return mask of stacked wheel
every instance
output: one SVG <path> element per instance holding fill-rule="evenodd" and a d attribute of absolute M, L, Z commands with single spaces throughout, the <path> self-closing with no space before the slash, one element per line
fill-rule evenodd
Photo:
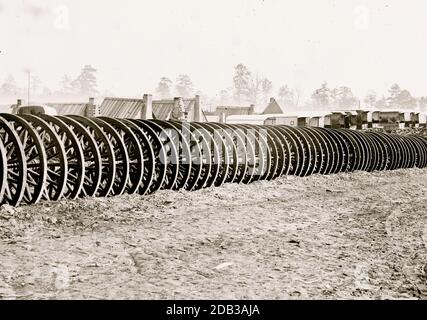
<path fill-rule="evenodd" d="M 145 195 L 161 189 L 177 189 L 195 190 L 217 186 L 227 183 L 250 183 L 260 180 L 270 180 L 285 175 L 308 176 L 314 174 L 329 174 L 361 170 L 370 172 L 427 166 L 427 138 L 415 135 L 405 136 L 375 132 L 363 132 L 345 129 L 309 128 L 298 128 L 287 126 L 267 126 L 243 124 L 191 123 L 172 121 L 121 119 L 104 117 L 94 118 L 75 116 L 22 115 L 0 114 L 0 203 L 15 206 L 22 204 L 32 204 L 42 200 L 56 201 L 63 198 L 72 199 L 90 196 L 108 197 L 125 193 Z"/>

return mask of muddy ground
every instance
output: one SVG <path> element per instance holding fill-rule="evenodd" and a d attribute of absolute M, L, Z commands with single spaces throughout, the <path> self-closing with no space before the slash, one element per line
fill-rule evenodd
<path fill-rule="evenodd" d="M 360 299 L 427 299 L 427 170 L 411 169 L 391 172 L 371 173 L 360 172 L 327 176 L 287 177 L 245 185 L 228 184 L 222 187 L 190 192 L 162 191 L 146 197 L 128 195 L 111 198 L 68 200 L 17 208 L 3 206 L 0 213 L 0 298 L 7 299 L 194 299 Z"/>

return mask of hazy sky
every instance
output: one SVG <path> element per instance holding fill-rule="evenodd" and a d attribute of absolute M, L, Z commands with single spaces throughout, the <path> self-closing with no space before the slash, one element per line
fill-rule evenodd
<path fill-rule="evenodd" d="M 56 87 L 64 73 L 75 77 L 84 64 L 91 64 L 97 68 L 101 92 L 106 89 L 123 96 L 153 92 L 160 77 L 167 76 L 174 80 L 179 73 L 190 74 L 196 87 L 212 95 L 232 84 L 233 66 L 243 62 L 253 71 L 266 76 L 273 81 L 276 90 L 282 83 L 300 87 L 307 96 L 323 81 L 328 81 L 330 86 L 349 85 L 357 95 L 363 96 L 370 87 L 383 93 L 395 81 L 416 95 L 427 95 L 427 43 L 425 35 L 427 28 L 427 4 L 425 0 L 371 0 L 362 1 L 304 0 L 155 0 L 151 1 L 131 0 L 110 1 L 92 0 L 0 0 L 0 82 L 9 73 L 13 74 L 18 82 L 24 87 L 26 76 L 24 70 L 28 67 L 50 87 Z"/>

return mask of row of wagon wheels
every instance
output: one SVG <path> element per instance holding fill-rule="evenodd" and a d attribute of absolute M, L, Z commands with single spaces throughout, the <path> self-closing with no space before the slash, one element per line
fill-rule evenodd
<path fill-rule="evenodd" d="M 91 118 L 76 116 L 20 115 L 0 114 L 0 202 L 16 206 L 22 203 L 30 204 L 45 200 L 73 199 L 86 196 L 98 196 L 102 197 L 129 193 L 148 194 L 160 189 L 181 189 L 194 190 L 230 182 L 247 183 L 259 180 L 270 180 L 283 175 L 307 176 L 313 174 L 328 174 L 360 170 L 369 171 L 416 167 L 422 168 L 427 166 L 427 138 L 419 136 L 402 136 L 373 132 L 362 132 L 344 129 L 306 128 L 208 123 L 189 123 L 172 121 L 121 119 L 103 117 Z"/>

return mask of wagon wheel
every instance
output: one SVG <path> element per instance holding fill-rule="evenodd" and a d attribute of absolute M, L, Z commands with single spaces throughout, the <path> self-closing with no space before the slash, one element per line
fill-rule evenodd
<path fill-rule="evenodd" d="M 235 124 L 228 124 L 222 123 L 217 125 L 219 126 L 218 132 L 223 132 L 224 134 L 226 144 L 228 148 L 230 164 L 232 163 L 234 179 L 229 182 L 242 183 L 250 183 L 255 172 L 254 168 L 256 161 L 250 139 L 248 139 L 244 129 Z"/>
<path fill-rule="evenodd" d="M 66 153 L 64 145 L 60 138 L 49 124 L 40 118 L 36 116 L 28 114 L 19 115 L 32 125 L 33 129 L 37 132 L 42 141 L 47 158 L 47 175 L 46 186 L 43 193 L 43 199 L 56 201 L 62 198 L 66 187 L 68 172 L 68 165 L 66 157 Z"/>
<path fill-rule="evenodd" d="M 165 171 L 162 189 L 171 189 L 175 188 L 177 182 L 179 170 L 179 159 L 178 152 L 175 145 L 172 140 L 163 128 L 157 124 L 149 120 L 135 120 L 143 123 L 147 126 L 155 133 L 157 138 L 160 142 L 163 157 L 160 158 L 160 163 L 165 166 Z"/>
<path fill-rule="evenodd" d="M 351 172 L 355 171 L 358 167 L 359 165 L 358 161 L 360 161 L 360 151 L 357 143 L 354 138 L 349 132 L 351 130 L 345 129 L 336 129 L 335 132 L 344 140 L 346 145 L 347 145 L 348 151 L 348 166 L 346 169 L 347 172 Z"/>
<path fill-rule="evenodd" d="M 280 131 L 277 127 L 273 126 L 268 126 L 269 130 L 274 133 L 275 138 L 277 142 L 275 143 L 280 144 L 283 153 L 282 155 L 281 164 L 277 173 L 277 177 L 280 176 L 289 174 L 289 172 L 291 168 L 291 150 L 290 143 L 285 136 Z"/>
<path fill-rule="evenodd" d="M 114 181 L 110 195 L 122 195 L 130 180 L 129 173 L 129 158 L 126 146 L 120 135 L 114 128 L 114 127 L 99 118 L 92 118 L 91 120 L 97 124 L 103 131 L 107 138 L 111 143 L 113 147 L 114 156 L 116 169 L 115 172 Z"/>
<path fill-rule="evenodd" d="M 168 161 L 168 156 L 164 147 L 161 140 L 158 138 L 158 134 L 146 123 L 142 120 L 132 119 L 125 119 L 138 127 L 144 133 L 148 140 L 148 143 L 152 149 L 154 156 L 154 170 L 151 182 L 146 192 L 151 193 L 156 191 L 169 184 L 171 179 L 173 184 L 176 178 L 165 174 L 171 173 L 167 159 Z"/>
<path fill-rule="evenodd" d="M 267 159 L 269 165 L 265 174 L 262 178 L 266 180 L 270 180 L 273 179 L 278 169 L 279 163 L 279 152 L 278 147 L 275 142 L 270 131 L 269 131 L 267 127 L 258 125 L 246 125 L 255 129 L 259 136 L 262 140 L 266 151 Z"/>
<path fill-rule="evenodd" d="M 320 153 L 319 158 L 319 163 L 316 164 L 316 169 L 314 173 L 325 174 L 329 174 L 334 164 L 334 155 L 333 150 L 332 143 L 331 139 L 327 136 L 317 127 L 311 127 L 310 129 L 312 133 L 316 138 L 319 145 L 317 149 L 318 149 Z"/>
<path fill-rule="evenodd" d="M 95 196 L 104 197 L 114 194 L 113 187 L 116 180 L 116 163 L 115 154 L 112 144 L 105 133 L 98 124 L 91 120 L 91 119 L 73 115 L 71 116 L 62 116 L 59 118 L 63 119 L 68 118 L 76 121 L 82 125 L 94 140 L 99 153 L 99 158 L 101 166 L 101 178 Z"/>
<path fill-rule="evenodd" d="M 333 173 L 337 173 L 345 171 L 348 166 L 348 151 L 344 141 L 340 135 L 334 130 L 338 130 L 337 129 L 330 128 L 326 129 L 325 129 L 334 142 L 336 146 L 336 151 L 337 153 L 335 158 L 336 160 L 336 165 L 332 172 Z"/>
<path fill-rule="evenodd" d="M 240 158 L 240 154 L 236 143 L 233 138 L 233 134 L 232 130 L 229 125 L 216 123 L 217 124 L 211 124 L 215 129 L 215 133 L 221 136 L 224 140 L 227 151 L 228 157 L 229 169 L 227 173 L 227 179 L 223 182 L 229 183 L 234 182 L 241 178 L 238 176 L 239 172 L 239 166 L 242 161 Z"/>
<path fill-rule="evenodd" d="M 396 148 L 396 162 L 394 170 L 395 169 L 399 169 L 404 167 L 407 161 L 407 157 L 404 145 L 403 145 L 401 140 L 398 138 L 401 138 L 397 135 L 391 134 L 387 135 L 394 141 Z"/>
<path fill-rule="evenodd" d="M 238 158 L 238 170 L 235 178 L 233 182 L 238 183 L 247 183 L 251 181 L 254 173 L 253 166 L 251 169 L 251 162 L 254 163 L 255 156 L 255 150 L 251 142 L 247 137 L 244 131 L 236 125 L 231 125 L 223 124 L 227 129 L 231 129 L 228 132 L 234 143 L 236 147 Z"/>
<path fill-rule="evenodd" d="M 321 172 L 324 166 L 324 160 L 325 156 L 324 152 L 325 152 L 322 147 L 322 141 L 320 137 L 317 132 L 313 128 L 309 127 L 302 127 L 301 130 L 305 132 L 310 141 L 308 141 L 312 144 L 314 151 L 312 157 L 314 161 L 314 165 L 311 174 L 317 174 Z"/>
<path fill-rule="evenodd" d="M 171 189 L 177 190 L 183 188 L 187 190 L 191 190 L 196 182 L 199 176 L 200 170 L 200 166 L 196 166 L 196 168 L 192 168 L 192 160 L 191 149 L 188 142 L 188 139 L 180 129 L 170 121 L 154 120 L 150 120 L 158 125 L 162 128 L 161 135 L 164 135 L 169 138 L 171 143 L 176 147 L 178 157 L 175 159 L 171 159 L 178 164 L 178 173 L 177 178 L 175 184 Z"/>
<path fill-rule="evenodd" d="M 6 203 L 14 206 L 18 206 L 23 197 L 26 185 L 27 173 L 26 160 L 24 157 L 24 150 L 21 142 L 17 134 L 10 124 L 4 118 L 0 117 L 0 138 L 4 147 L 4 153 L 2 149 L 2 156 L 5 156 L 7 167 L 7 171 L 1 177 L 6 179 L 4 194 L 1 203 Z"/>
<path fill-rule="evenodd" d="M 247 149 L 249 150 L 247 162 L 247 171 L 245 175 L 246 177 L 243 183 L 249 183 L 260 180 L 268 171 L 267 166 L 267 158 L 265 144 L 262 143 L 259 138 L 255 128 L 249 127 L 242 124 L 234 124 L 235 128 L 240 128 L 243 132 L 246 138 Z"/>
<path fill-rule="evenodd" d="M 413 142 L 416 146 L 417 150 L 417 161 L 416 166 L 419 168 L 424 168 L 427 164 L 427 146 L 425 146 L 422 140 L 417 136 L 412 135 L 410 136 L 409 136 Z"/>
<path fill-rule="evenodd" d="M 63 116 L 51 117 L 60 121 L 66 125 L 77 140 L 78 148 L 74 148 L 70 153 L 77 153 L 74 155 L 70 156 L 70 158 L 75 158 L 69 165 L 70 170 L 72 171 L 71 178 L 76 179 L 75 188 L 77 191 L 77 182 L 80 178 L 83 182 L 77 197 L 93 196 L 97 194 L 98 188 L 101 182 L 102 172 L 102 165 L 101 156 L 96 142 L 94 138 L 84 126 L 75 120 L 71 118 Z M 81 149 L 83 160 L 79 165 L 80 157 L 78 153 L 79 147 Z M 81 178 L 76 174 L 83 169 L 83 174 Z M 73 196 L 76 192 L 72 192 Z"/>
<path fill-rule="evenodd" d="M 416 138 L 421 141 L 422 141 L 425 148 L 427 148 L 427 137 L 417 135 Z M 427 157 L 427 149 L 423 149 L 425 150 L 426 159 Z"/>
<path fill-rule="evenodd" d="M 343 164 L 342 169 L 341 167 L 342 172 L 349 172 L 351 168 L 353 163 L 352 154 L 352 144 L 342 135 L 336 130 L 338 129 L 334 129 L 334 132 L 338 137 L 341 143 L 343 149 L 344 155 L 343 160 Z"/>
<path fill-rule="evenodd" d="M 332 147 L 333 155 L 333 163 L 330 171 L 329 174 L 339 173 L 343 165 L 343 158 L 342 149 L 339 141 L 336 134 L 332 131 L 334 129 L 326 128 L 317 128 L 320 130 L 327 136 L 329 140 Z"/>
<path fill-rule="evenodd" d="M 364 137 L 368 144 L 369 149 L 371 152 L 371 156 L 368 168 L 367 169 L 368 172 L 374 172 L 378 164 L 379 151 L 378 153 L 377 147 L 372 140 L 371 136 L 364 133 L 363 132 L 363 137 Z"/>
<path fill-rule="evenodd" d="M 363 136 L 366 141 L 367 141 L 369 149 L 371 152 L 371 156 L 367 170 L 368 172 L 372 172 L 375 171 L 378 166 L 379 160 L 379 151 L 371 136 L 366 134 L 367 133 L 363 133 Z"/>
<path fill-rule="evenodd" d="M 304 176 L 310 166 L 311 153 L 309 149 L 307 149 L 307 142 L 302 139 L 302 136 L 296 127 L 284 126 L 279 126 L 282 128 L 287 130 L 292 136 L 295 141 L 296 146 L 297 150 L 296 154 L 298 155 L 298 162 L 296 165 L 296 169 L 294 174 L 298 176 Z"/>
<path fill-rule="evenodd" d="M 378 169 L 381 165 L 382 158 L 381 151 L 381 147 L 380 147 L 372 134 L 364 133 L 364 135 L 369 142 L 370 142 L 372 153 L 372 164 L 370 170 L 372 172 L 378 170 Z"/>
<path fill-rule="evenodd" d="M 383 140 L 379 138 L 379 135 L 373 132 L 369 134 L 376 143 L 379 151 L 379 156 L 378 165 L 376 169 L 377 171 L 381 171 L 385 170 L 387 166 L 388 156 L 387 146 Z"/>
<path fill-rule="evenodd" d="M 197 126 L 197 124 L 193 122 L 192 123 L 184 122 L 182 126 L 191 131 L 191 138 L 190 145 L 192 157 L 192 168 L 199 166 L 201 170 L 198 178 L 192 190 L 196 190 L 200 189 L 204 187 L 211 176 L 212 172 L 213 152 L 211 149 L 211 140 L 209 133 L 205 130 Z M 181 125 L 178 121 L 177 125 Z M 212 182 L 215 181 L 211 179 Z"/>
<path fill-rule="evenodd" d="M 307 140 L 299 127 L 290 127 L 291 132 L 292 131 L 296 138 L 296 140 L 303 155 L 304 155 L 303 160 L 300 164 L 299 171 L 298 170 L 295 175 L 303 177 L 307 175 L 310 171 L 312 167 L 314 164 L 312 160 L 312 149 L 309 144 Z"/>
<path fill-rule="evenodd" d="M 417 152 L 415 146 L 410 137 L 406 136 L 403 136 L 403 137 L 407 144 L 410 150 L 410 161 L 407 167 L 409 168 L 413 168 L 416 166 L 417 158 Z"/>
<path fill-rule="evenodd" d="M 217 152 L 214 157 L 214 170 L 216 170 L 216 176 L 211 184 L 217 187 L 222 185 L 227 179 L 229 172 L 231 171 L 230 166 L 230 158 L 228 146 L 225 139 L 221 133 L 223 129 L 219 129 L 210 123 L 203 123 L 197 125 L 201 126 L 208 131 L 211 137 L 212 145 L 214 149 Z"/>
<path fill-rule="evenodd" d="M 393 170 L 397 167 L 398 157 L 397 145 L 395 141 L 388 135 L 380 132 L 377 132 L 378 136 L 383 142 L 387 147 L 387 154 L 388 156 L 387 161 L 386 170 Z"/>
<path fill-rule="evenodd" d="M 298 157 L 298 161 L 296 164 L 296 170 L 294 171 L 294 175 L 301 176 L 303 176 L 304 172 L 305 172 L 309 165 L 309 151 L 306 147 L 304 141 L 302 140 L 295 127 L 285 126 L 281 126 L 282 129 L 287 130 L 290 135 L 291 135 L 295 142 L 296 152 L 295 152 Z"/>
<path fill-rule="evenodd" d="M 306 151 L 306 156 L 308 161 L 306 161 L 307 166 L 303 172 L 302 171 L 302 176 L 308 176 L 314 173 L 316 169 L 317 159 L 317 152 L 316 145 L 309 134 L 308 133 L 303 127 L 299 127 L 301 128 L 295 128 L 296 133 L 299 135 L 301 141 L 303 142 L 304 148 Z"/>
<path fill-rule="evenodd" d="M 363 154 L 363 166 L 359 169 L 362 171 L 369 171 L 369 168 L 372 161 L 372 151 L 363 134 L 363 133 L 357 131 L 353 131 L 354 135 L 357 136 L 358 139 L 361 145 L 361 147 L 363 151 L 362 156 Z"/>
<path fill-rule="evenodd" d="M 67 167 L 68 169 L 66 183 L 63 195 L 65 198 L 74 199 L 80 195 L 83 185 L 85 174 L 85 162 L 83 150 L 76 135 L 68 126 L 68 125 L 57 117 L 46 115 L 39 115 L 54 131 L 58 136 L 64 148 L 66 157 Z"/>
<path fill-rule="evenodd" d="M 270 167 L 268 172 L 265 177 L 266 180 L 270 180 L 274 178 L 279 168 L 279 164 L 280 158 L 279 154 L 283 154 L 283 150 L 279 150 L 280 146 L 276 144 L 274 137 L 272 132 L 267 127 L 258 125 L 253 125 L 263 138 L 267 145 L 268 151 L 270 158 Z"/>
<path fill-rule="evenodd" d="M 411 138 L 416 141 L 417 141 L 419 148 L 419 162 L 417 166 L 420 168 L 423 168 L 427 166 L 427 150 L 419 137 L 414 135 L 411 135 Z"/>
<path fill-rule="evenodd" d="M 406 141 L 403 136 L 399 135 L 396 135 L 397 139 L 401 142 L 404 156 L 405 156 L 405 160 L 401 167 L 402 168 L 408 168 L 411 162 L 411 153 L 408 146 Z"/>
<path fill-rule="evenodd" d="M 275 130 L 273 126 L 263 126 L 266 128 L 269 135 L 273 140 L 275 147 L 276 145 L 277 153 L 277 159 L 276 161 L 277 163 L 275 171 L 272 177 L 273 179 L 278 177 L 281 176 L 285 169 L 287 158 L 288 147 L 286 141 L 282 135 L 278 134 L 278 131 Z M 286 168 L 289 169 L 289 166 Z"/>
<path fill-rule="evenodd" d="M 375 143 L 373 143 L 373 137 L 368 133 L 370 132 L 359 132 L 358 134 L 360 135 L 362 140 L 367 144 L 368 152 L 367 151 L 368 157 L 368 164 L 364 170 L 368 172 L 374 171 L 379 163 L 379 151 Z"/>
<path fill-rule="evenodd" d="M 269 145 L 267 141 L 267 133 L 266 131 L 257 129 L 257 127 L 252 125 L 242 125 L 242 126 L 252 130 L 254 132 L 257 143 L 258 141 L 258 146 L 262 152 L 264 156 L 260 160 L 265 164 L 264 169 L 260 177 L 261 180 L 265 180 L 269 178 L 270 178 L 271 173 L 275 170 L 273 168 L 272 170 L 273 162 L 272 150 L 270 150 Z"/>
<path fill-rule="evenodd" d="M 401 150 L 401 146 L 399 142 L 397 140 L 395 136 L 389 134 L 385 134 L 384 132 L 384 138 L 389 140 L 393 147 L 393 157 L 394 159 L 393 164 L 390 169 L 391 170 L 395 170 L 399 168 L 402 160 Z M 387 137 L 387 138 L 385 137 L 386 135 Z"/>
<path fill-rule="evenodd" d="M 402 141 L 403 140 L 407 147 L 408 153 L 408 162 L 406 166 L 406 168 L 414 168 L 417 160 L 416 159 L 416 150 L 414 145 L 408 136 L 401 136 Z"/>
<path fill-rule="evenodd" d="M 150 191 L 150 187 L 152 186 L 155 175 L 155 155 L 154 151 L 155 145 L 151 142 L 149 137 L 139 126 L 129 120 L 123 119 L 118 120 L 128 127 L 133 132 L 136 137 L 141 148 L 143 160 L 143 172 L 140 185 L 138 191 L 137 189 L 138 194 L 143 195 Z"/>
<path fill-rule="evenodd" d="M 192 134 L 197 144 L 200 149 L 201 157 L 200 161 L 201 169 L 200 177 L 197 182 L 193 189 L 196 190 L 206 187 L 208 181 L 214 181 L 216 176 L 213 165 L 214 156 L 214 152 L 211 148 L 211 140 L 209 134 L 204 129 L 196 127 L 195 123 L 190 123 L 190 129 Z M 215 176 L 213 178 L 211 177 L 214 172 Z"/>
<path fill-rule="evenodd" d="M 113 118 L 105 117 L 101 117 L 97 118 L 104 121 L 114 128 L 117 133 L 118 133 L 123 144 L 126 149 L 128 157 L 128 162 L 129 170 L 127 182 L 124 191 L 129 194 L 135 194 L 139 189 L 140 185 L 142 181 L 144 170 L 144 161 L 142 149 L 136 136 L 131 129 L 119 120 Z"/>
<path fill-rule="evenodd" d="M 262 148 L 259 141 L 255 141 L 257 138 L 256 128 L 238 124 L 234 124 L 234 129 L 240 133 L 241 139 L 246 150 L 242 149 L 241 152 L 244 152 L 242 158 L 245 159 L 246 164 L 246 170 L 243 166 L 242 170 L 245 170 L 244 179 L 241 181 L 246 184 L 261 179 L 261 175 L 265 172 L 265 163 L 264 158 L 265 152 L 265 148 Z M 266 146 L 262 145 L 264 147 Z"/>
<path fill-rule="evenodd" d="M 338 134 L 333 131 L 335 129 L 326 128 L 322 128 L 318 127 L 317 130 L 323 133 L 326 138 L 327 136 L 327 138 L 332 149 L 332 163 L 330 168 L 329 169 L 329 174 L 337 173 L 341 171 L 344 166 L 343 156 L 343 148 L 341 142 L 342 141 L 338 138 Z"/>
<path fill-rule="evenodd" d="M 38 202 L 41 198 L 46 187 L 47 171 L 47 159 L 45 150 L 41 139 L 37 133 L 27 121 L 22 118 L 15 115 L 7 114 L 0 114 L 0 116 L 7 120 L 17 134 L 22 144 L 23 149 L 24 161 L 26 161 L 27 173 L 27 178 L 24 187 L 24 191 L 23 200 L 27 203 L 32 204 Z"/>
<path fill-rule="evenodd" d="M 381 139 L 377 133 L 373 132 L 366 132 L 365 134 L 369 136 L 373 141 L 376 145 L 378 152 L 378 157 L 377 166 L 374 170 L 380 171 L 385 170 L 387 166 L 388 157 L 388 153 L 386 143 Z"/>
<path fill-rule="evenodd" d="M 290 166 L 289 170 L 287 174 L 292 175 L 296 175 L 296 171 L 297 173 L 301 164 L 304 160 L 303 154 L 300 154 L 300 147 L 297 141 L 297 138 L 295 134 L 289 129 L 291 127 L 283 126 L 276 126 L 275 128 L 280 131 L 280 132 L 286 139 L 289 143 L 289 148 Z"/>
<path fill-rule="evenodd" d="M 311 133 L 312 137 L 317 143 L 316 148 L 318 152 L 316 167 L 314 173 L 319 174 L 327 174 L 329 168 L 331 168 L 330 164 L 331 160 L 332 149 L 328 140 L 325 136 L 323 132 L 316 127 L 305 128 Z"/>
<path fill-rule="evenodd" d="M 427 166 L 427 138 L 422 136 L 416 135 L 412 135 L 411 137 L 419 142 L 421 149 L 422 156 L 424 160 L 421 166 L 423 168 Z"/>
<path fill-rule="evenodd" d="M 340 132 L 345 134 L 351 141 L 353 145 L 354 153 L 354 165 L 353 170 L 355 171 L 360 170 L 364 170 L 365 167 L 366 169 L 367 161 L 367 152 L 364 147 L 365 145 L 362 141 L 360 137 L 360 133 L 354 130 L 342 129 L 336 129 Z"/>
<path fill-rule="evenodd" d="M 202 151 L 204 156 L 207 157 L 206 153 L 210 150 L 210 172 L 208 177 L 205 183 L 204 187 L 211 187 L 215 182 L 218 178 L 221 168 L 221 152 L 220 150 L 221 146 L 218 146 L 211 131 L 203 123 L 199 123 L 193 122 L 192 125 L 193 128 L 197 129 L 198 133 L 199 134 L 203 135 L 204 139 L 204 144 L 207 143 L 206 148 L 203 144 Z M 198 138 L 196 135 L 196 139 Z"/>
<path fill-rule="evenodd" d="M 422 168 L 419 166 L 423 163 L 422 152 L 422 146 L 418 143 L 420 142 L 412 137 L 414 136 L 407 136 L 408 142 L 411 144 L 414 151 L 415 157 L 414 163 L 414 167 L 418 168 Z"/>
<path fill-rule="evenodd" d="M 254 180 L 257 168 L 258 162 L 257 164 L 258 159 L 255 151 L 255 147 L 253 143 L 255 138 L 254 135 L 247 134 L 247 129 L 243 127 L 239 127 L 238 125 L 234 125 L 234 129 L 236 133 L 240 135 L 240 141 L 243 141 L 245 148 L 238 148 L 243 150 L 244 154 L 241 159 L 245 159 L 245 164 L 241 165 L 241 169 L 240 169 L 243 174 L 243 179 L 239 178 L 241 182 L 246 184 L 250 183 Z"/>
<path fill-rule="evenodd" d="M 188 158 L 185 159 L 184 163 L 188 161 L 191 165 L 189 178 L 184 186 L 185 190 L 191 190 L 200 189 L 200 187 L 197 187 L 199 183 L 203 186 L 203 185 L 206 180 L 210 170 L 209 164 L 205 167 L 203 162 L 201 150 L 199 144 L 190 129 L 190 123 L 188 122 L 168 121 L 167 123 L 180 133 L 183 141 L 185 142 L 184 145 L 188 147 L 187 152 L 183 151 L 184 155 L 187 153 Z"/>
<path fill-rule="evenodd" d="M 166 169 L 166 173 L 162 187 L 164 189 L 177 189 L 179 172 L 179 153 L 171 135 L 170 130 L 164 130 L 162 126 L 150 120 L 138 120 L 142 121 L 152 129 L 156 134 L 159 140 L 164 151 L 163 153 L 165 157 L 160 159 L 160 162 L 164 164 Z M 182 182 L 182 176 L 181 179 Z"/>
<path fill-rule="evenodd" d="M 419 141 L 420 145 L 421 145 L 422 151 L 421 150 L 424 160 L 424 161 L 422 165 L 422 169 L 423 168 L 427 166 L 427 139 L 421 139 L 421 137 L 419 136 L 414 135 L 413 138 Z"/>
<path fill-rule="evenodd" d="M 338 142 L 341 158 L 341 166 L 338 167 L 338 172 L 347 172 L 350 166 L 350 146 L 345 142 L 347 142 L 339 132 L 337 129 L 329 129 L 334 136 Z"/>
<path fill-rule="evenodd" d="M 237 167 L 236 174 L 232 182 L 237 183 L 242 183 L 240 182 L 249 183 L 244 180 L 251 180 L 246 178 L 253 176 L 254 172 L 250 167 L 250 160 L 249 156 L 254 152 L 251 152 L 251 144 L 246 134 L 246 129 L 242 128 L 237 125 L 226 124 L 222 124 L 222 126 L 226 131 L 230 137 L 235 148 L 237 157 Z"/>
<path fill-rule="evenodd" d="M 4 200 L 4 194 L 6 189 L 8 172 L 7 161 L 6 150 L 0 138 L 0 204 L 2 204 Z"/>
<path fill-rule="evenodd" d="M 389 163 L 387 169 L 390 170 L 394 170 L 398 168 L 399 167 L 400 157 L 400 147 L 398 143 L 394 137 L 388 134 L 383 133 L 379 133 L 383 140 L 384 140 L 388 143 L 390 150 L 390 156 Z"/>

